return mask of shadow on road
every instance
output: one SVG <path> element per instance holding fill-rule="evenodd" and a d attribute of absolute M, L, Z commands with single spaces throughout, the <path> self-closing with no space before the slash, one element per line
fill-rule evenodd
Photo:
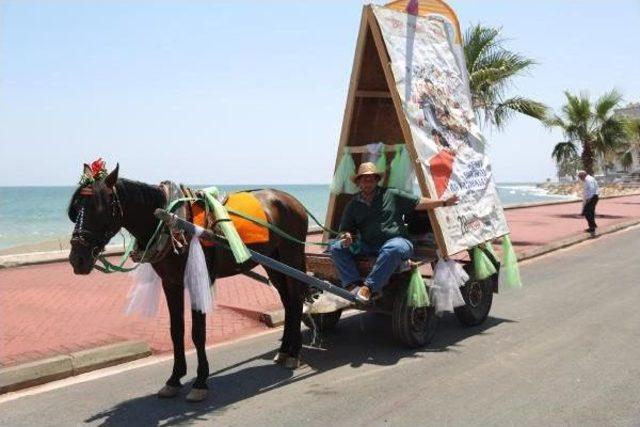
<path fill-rule="evenodd" d="M 307 365 L 294 372 L 270 362 L 276 353 L 275 349 L 213 372 L 209 380 L 209 387 L 212 393 L 206 401 L 194 404 L 185 401 L 184 397 L 190 388 L 190 384 L 186 384 L 181 395 L 171 400 L 157 398 L 155 394 L 124 401 L 112 408 L 96 414 L 86 420 L 87 423 L 101 420 L 101 426 L 120 426 L 135 425 L 146 426 L 182 424 L 205 420 L 209 415 L 223 412 L 231 406 L 248 398 L 345 366 L 356 368 L 366 364 L 388 366 L 396 364 L 402 359 L 429 358 L 430 352 L 464 351 L 464 340 L 472 336 L 489 334 L 490 329 L 510 320 L 490 317 L 481 325 L 474 327 L 463 327 L 452 314 L 445 314 L 440 320 L 435 338 L 427 347 L 419 349 L 408 349 L 401 346 L 393 339 L 390 318 L 386 315 L 371 313 L 363 313 L 340 320 L 336 331 L 314 339 L 312 331 L 305 331 L 304 343 L 314 343 L 303 348 L 302 355 Z"/>

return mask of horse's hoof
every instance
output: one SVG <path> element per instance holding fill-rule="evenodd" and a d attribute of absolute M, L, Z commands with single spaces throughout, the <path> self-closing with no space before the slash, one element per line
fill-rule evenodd
<path fill-rule="evenodd" d="M 174 386 L 166 385 L 157 393 L 158 397 L 163 398 L 170 398 L 174 397 L 178 395 L 181 388 L 180 386 Z"/>
<path fill-rule="evenodd" d="M 186 395 L 186 400 L 190 402 L 198 402 L 202 401 L 206 398 L 208 394 L 208 390 L 206 389 L 200 389 L 192 388 L 190 392 Z"/>
<path fill-rule="evenodd" d="M 289 356 L 288 355 L 287 353 L 282 352 L 278 352 L 273 359 L 274 363 L 279 364 L 284 364 Z"/>
<path fill-rule="evenodd" d="M 284 367 L 288 369 L 296 369 L 302 366 L 303 364 L 299 357 L 288 357 L 284 363 Z"/>

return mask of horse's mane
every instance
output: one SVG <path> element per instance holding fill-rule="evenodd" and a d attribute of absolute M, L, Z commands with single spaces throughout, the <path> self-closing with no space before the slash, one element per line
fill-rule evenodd
<path fill-rule="evenodd" d="M 121 200 L 135 201 L 143 205 L 150 206 L 163 206 L 165 202 L 165 196 L 161 189 L 157 186 L 122 178 L 116 182 L 116 191 Z M 104 190 L 105 184 L 102 180 L 90 185 L 94 193 L 91 199 L 98 211 L 102 210 L 107 205 L 106 194 Z M 72 195 L 67 211 L 68 216 L 72 222 L 76 222 L 77 214 L 78 200 L 83 186 L 79 186 Z"/>
<path fill-rule="evenodd" d="M 146 206 L 164 206 L 165 202 L 165 195 L 158 185 L 152 185 L 138 181 L 134 181 L 122 178 L 117 181 L 116 186 L 116 190 L 121 200 L 133 201 Z"/>

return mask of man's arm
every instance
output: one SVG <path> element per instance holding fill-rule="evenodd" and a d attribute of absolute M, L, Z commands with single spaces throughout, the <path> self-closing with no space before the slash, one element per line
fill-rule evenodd
<path fill-rule="evenodd" d="M 432 210 L 436 208 L 448 206 L 452 206 L 458 203 L 459 199 L 457 195 L 454 195 L 450 197 L 445 199 L 433 199 L 425 197 L 421 198 L 415 208 L 417 210 L 423 211 L 426 210 Z"/>

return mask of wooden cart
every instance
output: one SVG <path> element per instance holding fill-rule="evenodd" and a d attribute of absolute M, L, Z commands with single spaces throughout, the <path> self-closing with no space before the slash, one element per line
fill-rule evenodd
<path fill-rule="evenodd" d="M 394 82 L 389 58 L 380 29 L 370 6 L 364 6 L 336 160 L 336 169 L 344 148 L 348 146 L 356 164 L 360 163 L 366 150 L 365 145 L 375 141 L 390 146 L 384 152 L 389 163 L 393 154 L 391 145 L 404 143 L 415 165 L 418 157 Z M 392 277 L 381 298 L 365 309 L 379 311 L 391 314 L 394 335 L 403 344 L 412 347 L 423 346 L 434 336 L 437 320 L 433 307 L 414 309 L 407 306 L 405 295 L 410 273 L 400 271 Z M 490 311 L 493 295 L 497 290 L 497 274 L 486 280 L 479 281 L 472 279 L 461 289 L 466 305 L 455 309 L 456 316 L 465 325 L 476 325 L 484 321 Z M 434 215 L 430 213 L 410 219 L 410 228 L 419 234 L 433 232 L 435 243 L 429 246 L 415 240 L 415 261 L 423 265 L 424 277 L 429 278 L 443 240 L 442 234 Z M 337 273 L 328 254 L 308 253 L 306 259 L 308 271 L 318 278 L 339 285 Z M 461 35 L 457 17 L 451 8 L 441 0 L 421 0 L 419 15 L 440 14 L 453 23 L 456 30 L 456 38 L 460 40 Z M 332 195 L 329 201 L 325 224 L 332 229 L 338 229 L 342 213 L 351 196 L 347 194 Z M 334 313 L 312 314 L 313 320 L 305 320 L 306 325 L 328 331 L 336 326 L 341 314 L 340 310 Z M 415 169 L 421 194 L 428 197 L 429 193 L 421 167 Z M 370 258 L 360 258 L 358 263 L 362 276 L 366 276 L 375 261 Z M 395 1 L 385 6 L 402 12 L 406 9 L 408 1 Z M 331 236 L 325 233 L 322 241 L 327 242 Z M 466 260 L 465 269 L 470 273 L 470 263 Z"/>

